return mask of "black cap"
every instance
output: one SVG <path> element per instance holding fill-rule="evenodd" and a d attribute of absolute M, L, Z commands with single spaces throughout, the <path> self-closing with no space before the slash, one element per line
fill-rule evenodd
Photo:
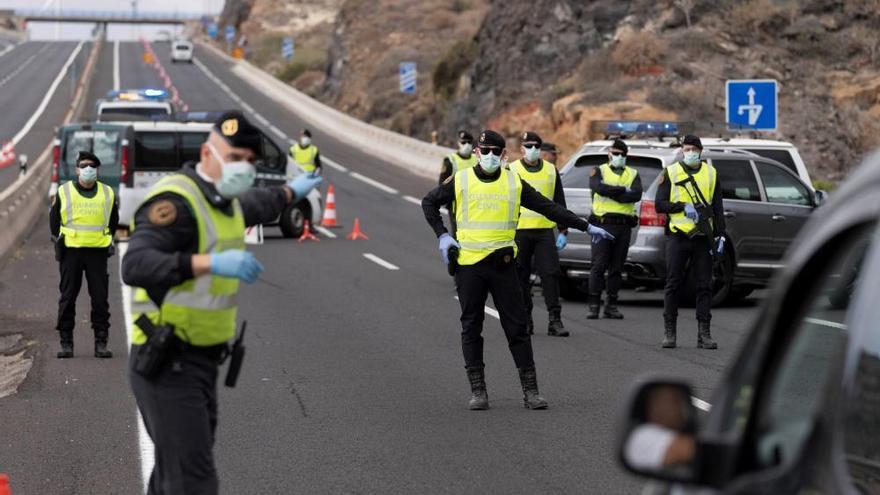
<path fill-rule="evenodd" d="M 615 139 L 612 144 L 610 148 L 622 151 L 625 157 L 628 153 L 628 147 L 624 141 L 620 139 Z"/>
<path fill-rule="evenodd" d="M 458 138 L 459 142 L 466 142 L 473 143 L 474 139 L 473 135 L 468 132 L 464 130 L 460 130 L 458 133 Z"/>
<path fill-rule="evenodd" d="M 506 148 L 506 143 L 504 137 L 496 131 L 490 130 L 485 130 L 481 132 L 479 142 L 479 146 L 492 146 L 499 147 L 502 149 Z"/>
<path fill-rule="evenodd" d="M 536 143 L 540 146 L 543 142 L 540 136 L 536 133 L 532 131 L 527 131 L 522 134 L 520 140 L 521 143 L 525 143 L 528 142 L 532 143 Z"/>
<path fill-rule="evenodd" d="M 236 110 L 224 112 L 214 125 L 213 130 L 224 139 L 233 147 L 249 149 L 255 153 L 258 157 L 262 157 L 262 135 L 258 128 L 251 124 L 240 111 Z"/>
<path fill-rule="evenodd" d="M 545 151 L 550 152 L 557 153 L 558 151 L 556 146 L 555 143 L 549 142 L 543 142 L 540 147 L 541 151 Z"/>
<path fill-rule="evenodd" d="M 310 133 L 309 129 L 303 129 L 301 135 L 306 136 L 310 138 L 312 137 L 311 132 Z"/>
<path fill-rule="evenodd" d="M 78 164 L 83 161 L 90 161 L 94 163 L 96 167 L 101 165 L 99 158 L 94 154 L 88 151 L 79 151 L 76 161 L 77 165 Z"/>
<path fill-rule="evenodd" d="M 702 150 L 703 148 L 700 138 L 694 135 L 688 134 L 683 138 L 682 145 L 692 145 Z"/>

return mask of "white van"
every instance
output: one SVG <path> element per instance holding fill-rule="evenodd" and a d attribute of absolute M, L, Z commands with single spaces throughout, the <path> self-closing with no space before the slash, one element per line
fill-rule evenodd
<path fill-rule="evenodd" d="M 192 63 L 194 47 L 192 42 L 185 40 L 176 40 L 172 43 L 171 52 L 171 62 L 175 63 L 179 61 L 182 62 Z"/>

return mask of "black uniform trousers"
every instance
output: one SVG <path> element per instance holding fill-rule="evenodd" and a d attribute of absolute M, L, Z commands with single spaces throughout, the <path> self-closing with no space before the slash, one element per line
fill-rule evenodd
<path fill-rule="evenodd" d="M 517 368 L 533 368 L 534 364 L 532 345 L 526 327 L 526 315 L 523 305 L 522 293 L 513 260 L 505 263 L 493 255 L 473 265 L 459 266 L 455 276 L 462 313 L 461 318 L 462 332 L 461 337 L 462 347 L 466 368 L 483 367 L 483 339 L 481 335 L 485 316 L 485 305 L 488 295 L 491 294 L 507 339 L 509 348 Z"/>
<path fill-rule="evenodd" d="M 110 324 L 110 318 L 108 297 L 109 287 L 108 260 L 108 248 L 65 248 L 64 253 L 59 265 L 60 269 L 60 295 L 58 307 L 57 330 L 61 333 L 61 342 L 72 342 L 72 335 L 75 325 L 76 301 L 82 285 L 83 273 L 85 273 L 91 304 L 91 310 L 90 319 L 96 340 L 107 340 Z"/>
<path fill-rule="evenodd" d="M 530 280 L 533 260 L 537 272 L 541 279 L 544 300 L 549 313 L 558 313 L 561 309 L 559 298 L 559 281 L 560 271 L 559 258 L 553 229 L 522 229 L 517 231 L 515 239 L 518 247 L 516 262 L 525 306 L 526 314 L 531 315 L 533 305 Z"/>
<path fill-rule="evenodd" d="M 698 321 L 711 321 L 711 289 L 713 264 L 712 249 L 712 241 L 706 235 L 700 235 L 690 238 L 683 234 L 673 233 L 667 236 L 666 248 L 667 274 L 664 303 L 664 316 L 668 318 L 674 318 L 678 316 L 679 294 L 679 289 L 684 282 L 688 267 L 693 271 L 696 284 L 696 317 Z"/>
<path fill-rule="evenodd" d="M 617 298 L 622 281 L 622 272 L 627 256 L 631 238 L 631 227 L 627 225 L 600 224 L 600 226 L 614 236 L 615 240 L 602 239 L 591 244 L 591 268 L 589 284 L 589 294 L 594 298 L 600 298 L 603 290 L 607 291 L 608 298 Z"/>
<path fill-rule="evenodd" d="M 217 395 L 216 384 L 219 358 L 188 352 L 175 355 L 153 380 L 147 380 L 135 371 L 132 360 L 129 372 L 130 383 L 147 431 L 155 446 L 155 464 L 149 480 L 148 495 L 216 495 L 220 489 L 213 456 L 213 448 L 217 423 Z M 131 356 L 136 356 L 139 345 L 132 347 Z"/>

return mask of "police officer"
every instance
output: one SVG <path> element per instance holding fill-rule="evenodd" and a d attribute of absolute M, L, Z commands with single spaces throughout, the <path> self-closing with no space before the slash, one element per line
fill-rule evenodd
<path fill-rule="evenodd" d="M 564 337 L 569 336 L 561 320 L 561 307 L 559 299 L 559 275 L 560 271 L 558 251 L 565 246 L 567 239 L 567 230 L 560 224 L 558 236 L 554 231 L 556 224 L 542 215 L 524 207 L 521 210 L 516 235 L 518 251 L 516 262 L 522 288 L 526 313 L 527 330 L 530 335 L 534 333 L 534 323 L 532 317 L 533 304 L 531 290 L 532 259 L 542 282 L 543 295 L 548 312 L 548 335 Z M 521 136 L 521 150 L 522 158 L 510 164 L 510 169 L 542 195 L 565 209 L 566 205 L 560 177 L 554 165 L 540 158 L 541 137 L 536 132 L 528 131 Z"/>
<path fill-rule="evenodd" d="M 591 245 L 591 271 L 589 284 L 588 319 L 598 319 L 602 291 L 607 289 L 607 299 L 603 313 L 606 318 L 615 319 L 624 318 L 617 307 L 618 293 L 621 283 L 623 265 L 626 260 L 631 237 L 631 230 L 637 223 L 635 203 L 640 201 L 642 193 L 641 179 L 636 169 L 626 165 L 628 148 L 624 141 L 617 139 L 611 145 L 608 155 L 608 162 L 593 169 L 590 174 L 590 188 L 593 193 L 591 223 L 602 227 L 614 236 L 616 240 L 601 240 Z"/>
<path fill-rule="evenodd" d="M 322 167 L 319 151 L 317 147 L 311 141 L 311 134 L 308 129 L 304 129 L 301 134 L 298 142 L 289 147 L 289 152 L 290 156 L 306 173 L 314 175 L 321 175 Z"/>
<path fill-rule="evenodd" d="M 545 409 L 548 403 L 539 393 L 530 337 L 527 332 L 522 292 L 514 264 L 517 248 L 515 240 L 516 228 L 522 205 L 561 224 L 583 230 L 597 231 L 584 220 L 543 196 L 515 173 L 501 166 L 506 156 L 504 137 L 494 131 L 486 130 L 480 134 L 478 152 L 479 165 L 458 172 L 424 197 L 422 204 L 425 217 L 437 236 L 443 261 L 457 263 L 456 282 L 461 307 L 462 349 L 472 394 L 467 407 L 472 410 L 488 409 L 488 401 L 484 372 L 482 331 L 484 318 L 484 306 L 489 294 L 493 297 L 522 385 L 525 407 L 532 409 Z M 445 229 L 439 209 L 454 199 L 457 205 L 458 243 Z M 454 247 L 460 250 L 458 258 L 450 260 L 450 250 Z"/>
<path fill-rule="evenodd" d="M 459 171 L 474 167 L 477 163 L 477 158 L 473 152 L 474 139 L 471 133 L 461 129 L 458 134 L 458 150 L 446 156 L 443 160 L 438 184 L 442 184 L 451 176 Z M 454 202 L 450 202 L 446 207 L 450 213 L 451 232 L 454 237 L 456 231 L 455 214 L 455 207 Z"/>
<path fill-rule="evenodd" d="M 75 325 L 76 300 L 80 290 L 84 272 L 91 302 L 90 318 L 95 340 L 94 356 L 100 358 L 111 358 L 113 353 L 107 349 L 110 324 L 108 293 L 109 284 L 108 259 L 114 252 L 113 239 L 118 223 L 118 203 L 111 187 L 97 180 L 98 172 L 101 163 L 97 156 L 87 151 L 80 151 L 76 159 L 76 179 L 62 184 L 53 200 L 50 215 L 50 232 L 56 246 L 56 257 L 60 266 L 60 294 L 56 327 L 59 332 L 61 349 L 57 354 L 58 358 L 73 358 L 73 332 Z"/>
<path fill-rule="evenodd" d="M 550 162 L 558 169 L 562 166 L 558 162 L 558 149 L 554 143 L 545 141 L 541 145 L 541 159 Z"/>
<path fill-rule="evenodd" d="M 679 290 L 684 280 L 686 269 L 689 264 L 696 280 L 696 316 L 698 323 L 698 348 L 716 349 L 717 345 L 711 338 L 710 330 L 711 284 L 712 280 L 713 254 L 723 254 L 725 228 L 721 187 L 715 168 L 701 160 L 702 144 L 698 136 L 686 135 L 682 142 L 683 160 L 666 168 L 662 173 L 655 199 L 657 212 L 668 214 L 666 230 L 667 279 L 665 288 L 664 309 L 665 335 L 661 346 L 665 348 L 676 348 L 676 339 Z M 701 214 L 697 208 L 705 202 L 710 206 L 702 213 L 710 216 L 711 232 L 706 232 L 697 227 Z"/>
<path fill-rule="evenodd" d="M 153 344 L 146 345 L 150 328 L 141 328 L 141 322 L 133 328 L 130 382 L 148 432 L 155 445 L 155 465 L 149 481 L 149 494 L 217 494 L 218 482 L 212 453 L 217 417 L 216 381 L 219 363 L 227 351 L 227 343 L 235 334 L 239 281 L 253 284 L 264 267 L 244 248 L 244 228 L 276 219 L 286 205 L 302 198 L 322 180 L 303 173 L 285 186 L 251 189 L 256 174 L 253 164 L 261 155 L 261 134 L 238 110 L 222 114 L 201 148 L 199 164 L 185 164 L 181 171 L 159 181 L 136 212 L 128 251 L 121 266 L 124 283 L 136 288 L 132 305 L 133 320 L 145 315 L 155 325 L 174 325 L 174 336 L 165 360 L 154 376 L 142 376 L 138 370 L 138 361 Z"/>

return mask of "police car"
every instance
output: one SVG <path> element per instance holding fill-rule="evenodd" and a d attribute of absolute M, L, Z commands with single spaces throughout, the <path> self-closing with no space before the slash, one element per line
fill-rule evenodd
<path fill-rule="evenodd" d="M 116 90 L 108 92 L 104 99 L 99 100 L 96 104 L 95 114 L 97 122 L 125 122 L 147 120 L 167 120 L 172 118 L 176 110 L 172 102 L 168 100 L 168 93 L 163 89 L 141 89 Z"/>

